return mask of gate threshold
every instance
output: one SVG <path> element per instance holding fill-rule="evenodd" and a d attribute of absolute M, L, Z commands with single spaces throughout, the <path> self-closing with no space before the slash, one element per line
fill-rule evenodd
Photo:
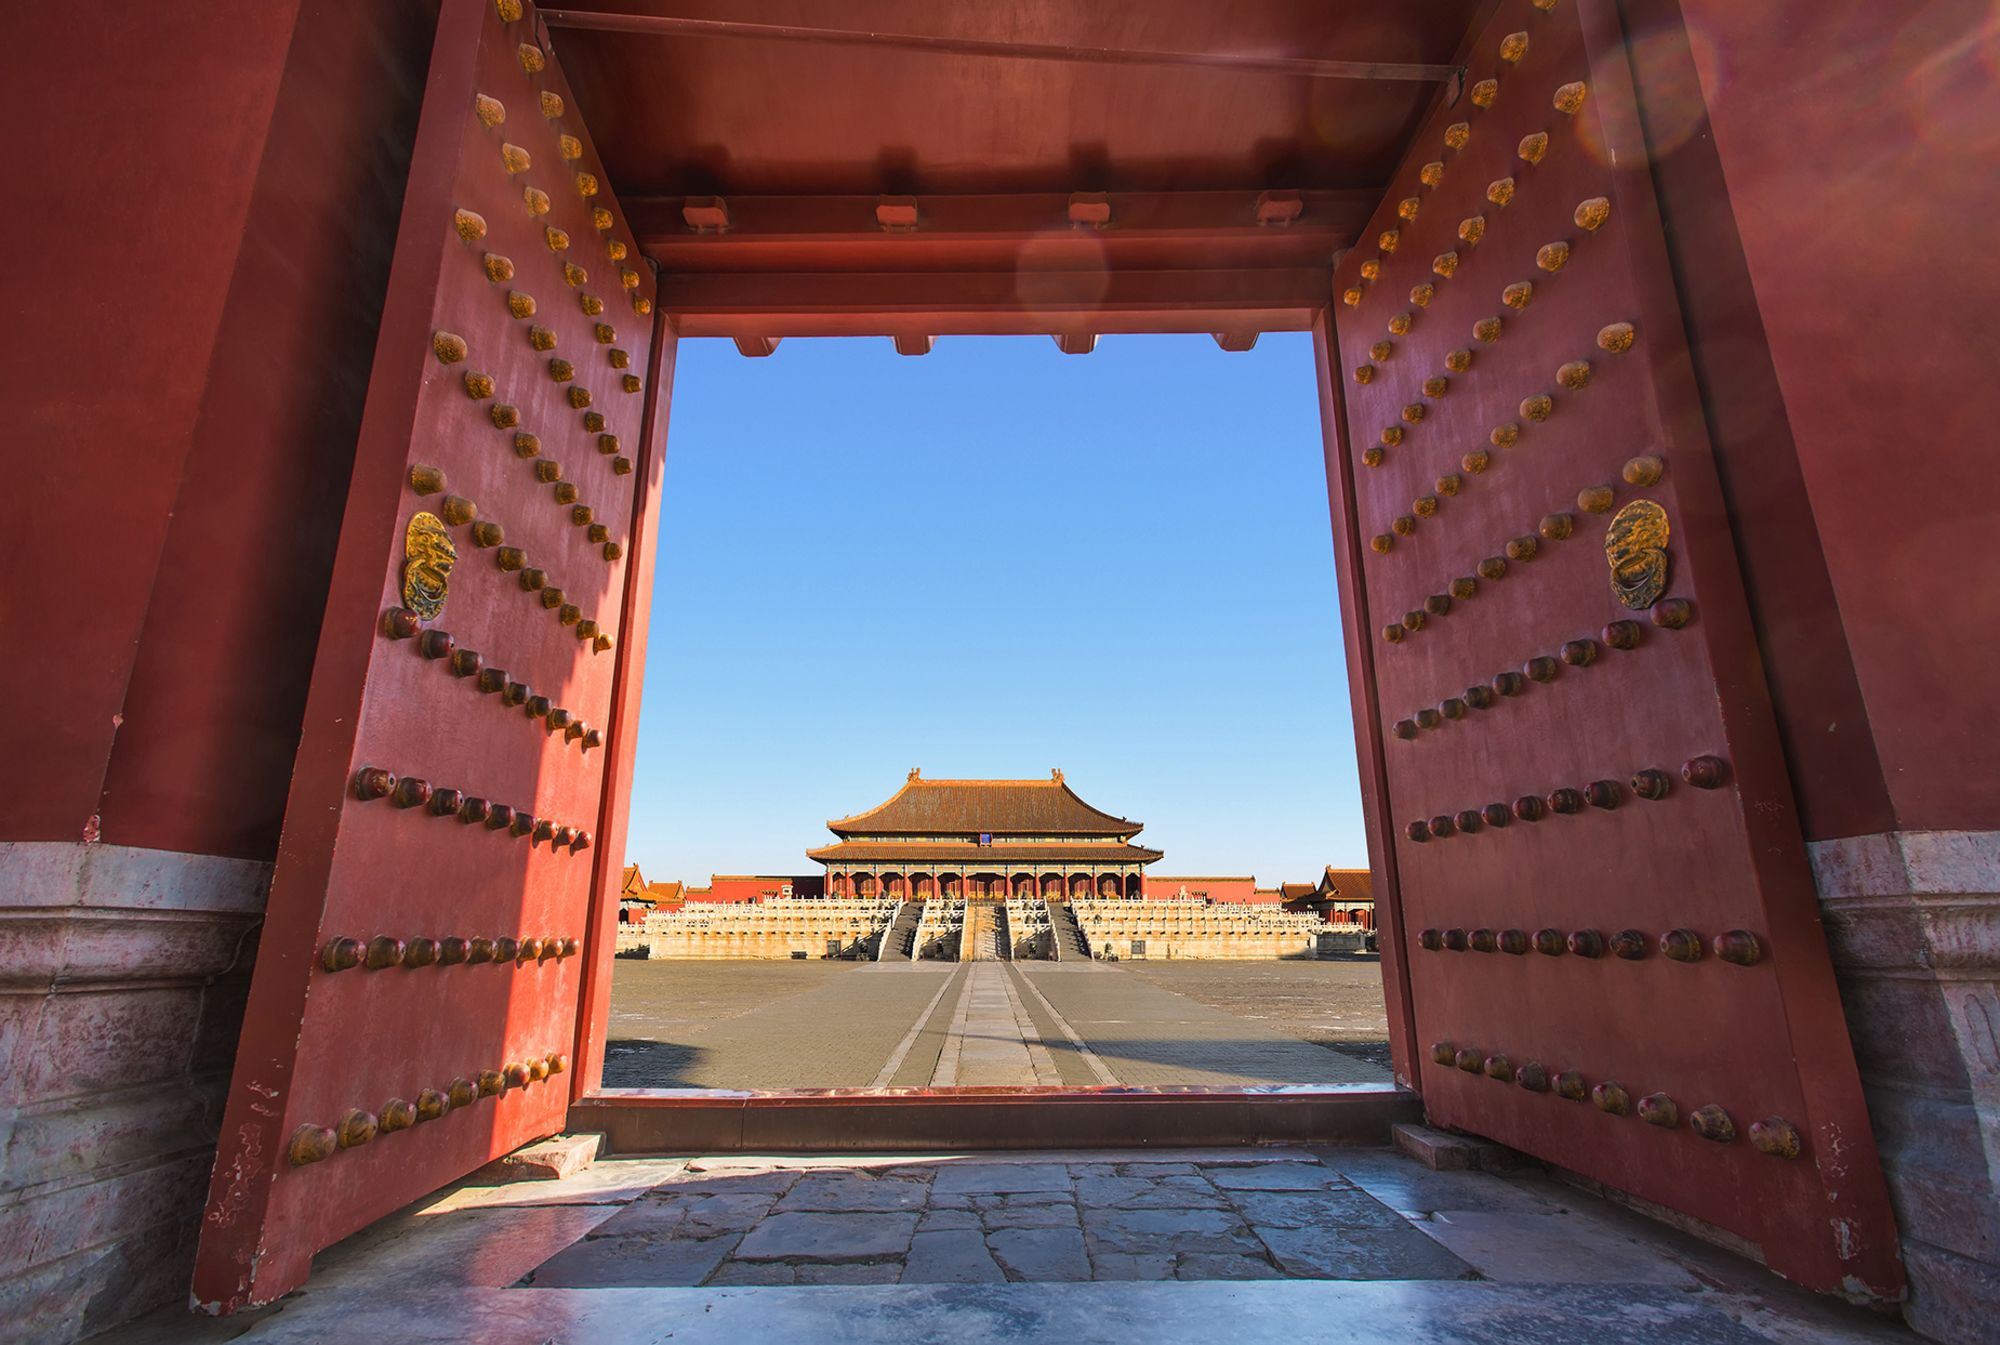
<path fill-rule="evenodd" d="M 1392 1125 L 1422 1119 L 1421 1100 L 1412 1092 L 1384 1084 L 1327 1087 L 1041 1087 L 775 1091 L 668 1089 L 602 1089 L 570 1106 L 567 1129 L 604 1134 L 609 1152 L 621 1155 L 689 1153 L 927 1152 L 1002 1149 L 1214 1147 L 1281 1144 L 1340 1146 L 1387 1145 Z"/>

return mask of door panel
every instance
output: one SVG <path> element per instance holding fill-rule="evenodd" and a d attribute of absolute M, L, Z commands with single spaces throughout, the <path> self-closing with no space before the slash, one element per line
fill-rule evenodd
<path fill-rule="evenodd" d="M 1345 421 L 1345 554 L 1358 557 L 1366 650 L 1354 663 L 1382 763 L 1375 821 L 1401 901 L 1395 955 L 1406 965 L 1417 1071 L 1431 1119 L 1493 1138 L 1748 1239 L 1781 1273 L 1818 1287 L 1895 1296 L 1901 1284 L 1892 1219 L 1868 1124 L 1680 325 L 1614 7 L 1602 0 L 1506 0 L 1472 43 L 1466 94 L 1432 112 L 1359 246 L 1336 269 L 1334 404 Z"/>
<path fill-rule="evenodd" d="M 618 875 L 593 844 L 608 815 L 606 735 L 634 704 L 620 683 L 628 621 L 640 483 L 654 479 L 650 380 L 668 371 L 651 316 L 654 290 L 533 10 L 479 0 L 446 0 L 442 13 L 302 741 L 198 1256 L 195 1296 L 215 1311 L 271 1300 L 303 1281 L 314 1251 L 520 1144 L 563 1128 L 595 886 Z"/>

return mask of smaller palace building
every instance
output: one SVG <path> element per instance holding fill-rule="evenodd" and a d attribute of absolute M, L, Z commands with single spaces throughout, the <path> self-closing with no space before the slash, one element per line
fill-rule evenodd
<path fill-rule="evenodd" d="M 1163 854 L 1131 843 L 1144 825 L 1093 808 L 1068 788 L 1059 769 L 1046 780 L 926 780 L 913 768 L 901 790 L 876 808 L 826 824 L 839 841 L 806 853 L 824 867 L 827 895 L 837 898 L 889 897 L 919 899 L 937 895 L 962 898 L 1139 898 L 1143 893 L 1145 868 Z"/>

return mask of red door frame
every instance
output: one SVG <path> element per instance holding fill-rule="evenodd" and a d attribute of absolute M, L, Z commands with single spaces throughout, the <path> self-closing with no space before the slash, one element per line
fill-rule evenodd
<path fill-rule="evenodd" d="M 588 932 L 571 1092 L 573 1106 L 602 1093 L 617 914 L 632 787 L 663 491 L 663 466 L 669 440 L 677 332 L 684 315 L 673 309 L 673 279 L 663 275 L 638 472 L 643 483 L 632 535 L 632 572 L 624 600 L 618 686 L 606 734 L 610 772 L 599 819 L 594 902 Z M 1112 333 L 1233 331 L 1242 323 L 1262 324 L 1262 330 L 1311 330 L 1314 342 L 1314 374 L 1322 409 L 1322 439 L 1343 615 L 1358 610 L 1353 574 L 1359 558 L 1339 552 L 1352 508 L 1332 311 L 1331 266 L 1305 281 L 1321 286 L 1316 304 L 1301 292 L 1298 273 L 1288 270 L 1283 287 L 1248 303 L 1241 291 L 1215 287 L 1210 304 L 1172 308 L 1153 307 L 1152 294 L 1179 288 L 1175 281 L 1153 280 L 1134 287 L 1130 301 L 1075 314 L 1065 329 L 1092 337 Z M 952 335 L 1017 333 L 1028 318 L 1009 302 L 976 311 L 942 301 L 920 277 L 875 274 L 843 288 L 839 308 L 806 313 L 793 308 L 790 319 L 818 334 L 880 337 L 915 331 Z M 1383 766 L 1371 682 L 1352 681 L 1363 807 L 1381 929 L 1401 930 L 1392 847 L 1384 843 L 1386 822 L 1379 804 Z M 1382 940 L 1381 952 L 1394 1076 L 1400 1088 L 1414 1091 L 1414 1042 L 1409 1025 L 1407 972 L 1395 937 Z M 749 337 L 764 334 L 774 319 L 768 307 L 747 305 L 734 311 L 706 308 L 690 323 L 703 336 Z M 717 1103 L 661 1089 L 654 1099 L 621 1098 L 622 1104 L 702 1110 Z M 1350 667 L 1370 666 L 1365 623 L 1344 619 Z M 908 1107 L 941 1101 L 937 1095 L 874 1095 L 883 1104 Z M 1090 1093 L 1087 1089 L 1028 1090 L 1031 1098 Z M 733 292 L 764 297 L 777 289 L 759 284 Z M 770 1105 L 784 1105 L 785 1094 L 772 1094 Z M 1207 1096 L 1234 1095 L 1236 1090 L 1210 1090 Z M 1358 1096 L 1344 1088 L 1331 1096 Z"/>
<path fill-rule="evenodd" d="M 1404 957 L 1405 933 L 1395 849 L 1386 810 L 1387 778 L 1374 666 L 1375 652 L 1361 582 L 1361 530 L 1356 522 L 1356 501 L 1338 342 L 1331 301 L 1314 321 L 1315 376 L 1319 389 L 1323 447 L 1356 749 L 1365 836 L 1369 854 L 1393 1073 L 1399 1086 L 1420 1093 L 1409 969 Z"/>
<path fill-rule="evenodd" d="M 627 839 L 656 558 L 667 428 L 670 418 L 678 338 L 662 306 L 653 314 L 653 339 L 636 469 L 640 484 L 628 551 L 630 568 L 621 604 L 612 707 L 606 725 L 607 774 L 597 825 L 600 838 L 592 876 L 593 889 L 584 945 L 588 953 L 582 970 L 571 1088 L 572 1104 L 601 1086 L 609 1020 L 609 1003 Z"/>
<path fill-rule="evenodd" d="M 1395 1085 L 1351 1085 L 1325 1089 L 1058 1087 L 915 1090 L 606 1090 L 603 1085 L 617 914 L 630 806 L 670 416 L 677 335 L 670 277 L 663 277 L 639 471 L 643 485 L 633 528 L 633 566 L 624 601 L 619 673 L 607 734 L 609 771 L 597 828 L 600 835 L 574 1050 L 569 1129 L 606 1134 L 613 1151 L 747 1151 L 978 1148 L 1380 1142 L 1391 1124 L 1420 1118 L 1407 967 L 1402 958 L 1393 847 L 1383 844 L 1382 765 L 1371 679 L 1352 680 L 1364 816 L 1378 907 L 1378 928 L 1398 931 L 1379 942 Z M 1282 306 L 1246 312 L 1241 293 L 1215 288 L 1213 306 L 1160 309 L 1139 303 L 1074 316 L 1071 333 L 1228 331 L 1245 322 L 1312 333 L 1336 552 L 1348 528 L 1351 495 L 1333 329 L 1329 265 L 1315 307 L 1299 293 L 1295 272 L 1280 291 Z M 890 335 L 926 327 L 949 334 L 1005 334 L 1018 331 L 1024 316 L 998 306 L 989 313 L 905 304 L 913 277 L 881 276 L 874 309 L 845 303 L 860 292 L 844 290 L 842 311 L 805 316 L 805 324 L 823 334 Z M 704 336 L 758 336 L 772 316 L 760 308 L 733 315 L 709 309 L 694 324 Z M 1355 609 L 1354 557 L 1336 554 L 1343 614 Z M 1350 669 L 1369 657 L 1364 622 L 1346 620 Z"/>

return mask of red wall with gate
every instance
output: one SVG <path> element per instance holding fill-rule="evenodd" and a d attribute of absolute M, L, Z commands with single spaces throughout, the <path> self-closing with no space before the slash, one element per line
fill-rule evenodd
<path fill-rule="evenodd" d="M 1633 58 L 1695 362 L 1739 545 L 1874 1128 L 1897 1208 L 1915 1326 L 1942 1339 L 1981 1339 L 2000 1283 L 2000 1212 L 1979 1101 L 2000 1086 L 1992 1029 L 1964 1007 L 2000 995 L 2000 946 L 1988 911 L 2000 861 L 2000 773 L 1992 768 L 1985 692 L 2000 590 L 1969 578 L 2000 513 L 1987 480 L 2000 391 L 1991 376 L 2000 276 L 1977 239 L 1993 198 L 1988 166 L 2000 145 L 2000 102 L 1993 83 L 2000 16 L 1979 0 L 1943 0 L 1918 6 L 1635 0 Z"/>
<path fill-rule="evenodd" d="M 35 787 L 12 798 L 0 819 L 0 840 L 100 841 L 266 860 L 274 850 L 339 517 L 365 387 L 435 7 L 381 2 L 321 10 L 241 0 L 187 12 L 84 0 L 19 15 L 13 35 L 17 97 L 37 111 L 39 151 L 26 161 L 13 252 L 25 261 L 8 295 L 9 365 L 23 374 L 8 399 L 36 453 L 19 455 L 3 517 L 10 628 L 41 642 L 39 655 L 0 660 L 0 697 L 23 710 L 0 724 L 0 755 L 35 764 Z M 102 36 L 85 54 L 72 45 L 80 31 Z"/>
<path fill-rule="evenodd" d="M 1967 538 L 1991 532 L 1997 512 L 1987 482 L 1996 416 L 1991 314 L 2000 307 L 2000 273 L 1974 238 L 1993 207 L 1989 166 L 2000 149 L 2000 99 L 1993 80 L 2000 19 L 1980 0 L 1883 7 L 1850 1 L 1749 6 L 1678 0 L 1692 42 L 1672 37 L 1673 3 L 1652 2 L 1661 25 L 1636 62 L 1678 152 L 1663 156 L 1662 175 L 1712 173 L 1726 183 L 1730 210 L 1678 221 L 1690 235 L 1679 270 L 1692 289 L 1725 277 L 1738 289 L 1733 309 L 1711 290 L 1694 316 L 1703 368 L 1740 455 L 1733 504 L 1754 536 L 1772 515 L 1787 526 L 1767 543 L 1757 592 L 1767 656 L 1788 711 L 1790 748 L 1812 839 L 1897 829 L 1993 828 L 2000 819 L 2000 772 L 1992 768 L 1978 648 L 2000 624 L 2000 586 L 1959 582 L 1974 562 Z M 1672 123 L 1703 112 L 1710 137 L 1674 135 Z M 1801 492 L 1817 537 L 1793 528 Z"/>
<path fill-rule="evenodd" d="M 0 606 L 17 655 L 0 663 L 0 748 L 29 775 L 0 812 L 0 841 L 102 842 L 264 862 L 272 856 L 339 511 L 379 306 L 435 5 L 375 0 L 328 9 L 235 0 L 175 10 L 79 0 L 22 11 L 11 27 L 15 93 L 39 126 L 17 214 L 8 328 L 19 453 L 0 528 L 10 582 Z M 1640 94 L 1675 147 L 1654 165 L 1708 415 L 1732 508 L 1808 839 L 1901 829 L 1995 827 L 2000 781 L 1984 755 L 1983 657 L 2000 615 L 2000 593 L 1977 581 L 1993 510 L 1983 474 L 2000 395 L 1988 368 L 2000 273 L 1963 240 L 1989 212 L 1991 9 L 1973 0 L 1909 7 L 1630 0 Z M 51 1256 L 126 1241 L 136 1248 L 94 1258 L 94 1284 L 52 1269 L 20 1320 L 64 1331 L 95 1295 L 96 1313 L 180 1291 L 172 1257 L 195 1202 L 162 1167 L 75 1187 L 45 1214 Z M 229 1003 L 203 1007 L 204 983 L 247 960 L 235 942 L 254 920 L 254 900 L 225 917 L 193 913 L 229 938 L 139 950 L 94 991 L 116 1026 L 141 1004 L 115 981 L 140 969 L 181 999 L 195 1045 L 172 1057 L 100 1062 L 120 1084 L 194 1095 L 234 1048 Z M 19 1049 L 62 1065 L 121 1037 L 61 1030 L 62 996 L 38 990 L 4 1005 Z M 1963 1258 L 1993 1257 L 1992 1211 L 1933 1203 L 1914 1211 Z M 1849 997 L 1859 1036 L 1907 1006 Z M 178 1167 L 207 1140 L 198 1121 L 169 1137 Z M 64 904 L 74 893 L 7 889 L 0 905 Z M 91 1084 L 81 1072 L 33 1071 L 72 1092 Z M 18 1067 L 0 1108 L 32 1103 Z M 1678 135 L 1674 117 L 1707 118 L 1704 134 Z"/>
<path fill-rule="evenodd" d="M 229 1071 L 314 650 L 434 25 L 435 4 L 384 0 L 315 7 L 284 0 L 223 0 L 191 8 L 80 0 L 10 13 L 11 86 L 35 145 L 17 164 L 4 329 L 16 452 L 0 514 L 7 658 L 0 659 L 0 752 L 17 767 L 0 816 L 0 915 L 19 954 L 0 983 L 0 1198 L 11 1232 L 0 1267 L 13 1328 L 37 1339 L 61 1341 L 186 1294 L 192 1235 L 214 1150 L 214 1100 Z"/>

